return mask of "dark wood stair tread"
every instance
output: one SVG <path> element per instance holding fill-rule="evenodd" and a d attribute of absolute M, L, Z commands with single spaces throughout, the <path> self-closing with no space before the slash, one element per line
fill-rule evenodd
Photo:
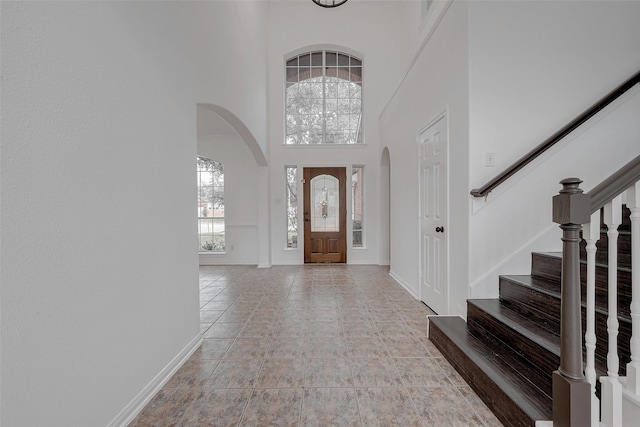
<path fill-rule="evenodd" d="M 544 278 L 528 275 L 504 275 L 499 277 L 517 285 L 523 286 L 531 290 L 559 300 L 561 296 L 559 284 L 557 286 L 552 282 L 550 282 Z M 595 310 L 599 313 L 606 315 L 607 311 L 606 300 L 597 297 Z M 631 317 L 627 310 L 623 310 L 618 313 L 618 320 L 624 322 L 631 322 Z M 584 310 L 586 308 L 586 298 L 583 294 L 581 304 Z M 618 308 L 626 308 L 622 304 L 618 303 Z M 619 292 L 619 295 L 626 296 L 625 294 Z M 628 299 L 630 300 L 630 295 Z"/>
<path fill-rule="evenodd" d="M 558 334 L 560 329 L 560 283 L 549 282 L 539 277 L 526 276 L 522 275 L 513 275 L 511 276 L 500 276 L 499 283 L 500 300 L 503 305 L 525 317 L 552 332 Z"/>
<path fill-rule="evenodd" d="M 534 426 L 537 420 L 551 420 L 551 399 L 529 382 L 520 369 L 505 362 L 504 356 L 475 336 L 467 328 L 467 324 L 461 317 L 434 316 L 429 318 L 430 324 L 429 328 L 432 341 L 445 357 L 456 369 L 501 421 L 508 425 Z"/>
<path fill-rule="evenodd" d="M 544 278 L 530 275 L 503 275 L 499 277 L 513 282 L 527 286 L 535 290 L 555 298 L 560 298 L 561 292 L 560 284 L 552 282 Z"/>
<path fill-rule="evenodd" d="M 562 252 L 535 252 L 533 253 L 539 256 L 548 258 L 562 260 Z M 604 268 L 608 268 L 608 263 L 596 260 L 595 265 Z M 626 271 L 631 271 L 631 268 L 619 265 L 617 270 Z M 583 264 L 586 264 L 586 259 L 582 259 L 579 261 Z M 618 260 L 622 256 L 625 254 L 618 254 Z M 598 247 L 598 251 L 602 251 L 600 247 Z M 621 235 L 624 232 L 620 232 Z"/>
<path fill-rule="evenodd" d="M 557 268 L 558 263 L 561 263 L 562 257 L 562 252 L 532 252 L 532 268 L 531 270 L 532 274 L 536 275 L 536 271 L 540 271 L 540 276 L 559 283 L 560 279 L 560 274 Z"/>
<path fill-rule="evenodd" d="M 559 356 L 560 339 L 559 335 L 552 332 L 536 323 L 509 309 L 503 305 L 496 299 L 477 299 L 473 300 L 468 300 L 468 303 L 480 308 L 511 329 L 515 332 L 527 338 L 548 351 Z"/>
<path fill-rule="evenodd" d="M 523 286 L 552 298 L 560 299 L 560 285 L 541 277 L 528 275 L 504 275 L 499 278 L 518 285 Z M 626 286 L 618 285 L 618 298 L 623 297 L 627 301 L 627 305 L 618 303 L 618 320 L 622 322 L 631 322 L 631 317 L 628 304 L 631 300 L 630 286 Z M 606 315 L 607 311 L 606 300 L 606 296 L 607 290 L 599 288 L 596 283 L 596 312 L 601 313 Z M 582 307 L 586 310 L 586 296 L 582 294 Z M 619 271 L 628 273 L 630 277 L 631 271 L 620 267 Z M 582 284 L 582 292 L 585 292 L 584 286 L 586 285 Z"/>

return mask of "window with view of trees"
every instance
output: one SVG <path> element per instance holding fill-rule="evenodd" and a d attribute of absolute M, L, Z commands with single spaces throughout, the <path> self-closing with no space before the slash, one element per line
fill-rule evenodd
<path fill-rule="evenodd" d="M 285 168 L 286 186 L 286 205 L 287 211 L 286 215 L 287 225 L 287 248 L 297 248 L 298 230 L 297 220 L 298 216 L 297 187 L 297 167 L 286 166 Z"/>
<path fill-rule="evenodd" d="M 352 245 L 354 247 L 363 247 L 363 177 L 364 166 L 353 166 L 352 170 L 352 238 L 353 236 Z"/>
<path fill-rule="evenodd" d="M 286 135 L 285 144 L 353 144 L 362 143 L 362 83 L 363 67 L 362 60 L 350 55 L 333 51 L 315 51 L 294 56 L 286 61 L 285 118 Z"/>
<path fill-rule="evenodd" d="M 198 237 L 199 251 L 222 252 L 225 250 L 224 193 L 224 176 L 223 165 L 219 162 L 199 156 L 197 158 L 197 189 Z"/>

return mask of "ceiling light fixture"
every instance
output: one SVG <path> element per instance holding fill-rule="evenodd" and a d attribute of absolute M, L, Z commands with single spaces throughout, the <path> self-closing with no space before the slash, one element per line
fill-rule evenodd
<path fill-rule="evenodd" d="M 339 6 L 345 3 L 346 3 L 347 0 L 312 0 L 314 3 L 322 7 L 329 8 L 331 8 Z"/>

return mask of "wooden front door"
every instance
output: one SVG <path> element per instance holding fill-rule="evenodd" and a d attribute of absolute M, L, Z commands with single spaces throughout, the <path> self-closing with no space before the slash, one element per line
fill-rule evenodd
<path fill-rule="evenodd" d="M 324 167 L 322 168 L 304 168 L 304 263 L 346 263 L 346 167 Z"/>

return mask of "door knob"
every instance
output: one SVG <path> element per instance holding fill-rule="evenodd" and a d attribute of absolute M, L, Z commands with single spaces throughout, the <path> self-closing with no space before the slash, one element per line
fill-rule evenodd
<path fill-rule="evenodd" d="M 442 226 L 438 226 L 440 227 L 436 227 L 435 231 L 438 232 L 442 233 L 443 231 L 444 233 L 444 227 Z"/>

